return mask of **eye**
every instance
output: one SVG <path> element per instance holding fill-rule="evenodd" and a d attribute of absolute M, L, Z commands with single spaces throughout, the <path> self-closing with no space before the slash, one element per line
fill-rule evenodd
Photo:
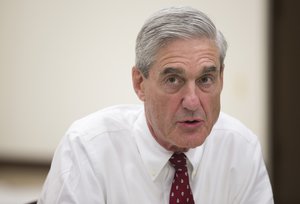
<path fill-rule="evenodd" d="M 184 83 L 184 81 L 180 76 L 176 75 L 169 75 L 171 76 L 167 76 L 163 81 L 163 85 L 164 89 L 168 92 L 174 92 L 180 88 Z"/>
<path fill-rule="evenodd" d="M 178 77 L 172 76 L 171 76 L 166 79 L 166 83 L 173 84 L 178 84 L 179 82 L 179 81 Z"/>
<path fill-rule="evenodd" d="M 201 77 L 200 81 L 202 82 L 200 83 L 207 84 L 212 82 L 212 81 L 211 77 L 207 76 L 202 76 L 204 77 Z"/>
<path fill-rule="evenodd" d="M 206 74 L 208 75 L 205 75 L 199 78 L 198 81 L 198 85 L 205 88 L 209 88 L 214 82 L 215 77 L 212 75 Z"/>

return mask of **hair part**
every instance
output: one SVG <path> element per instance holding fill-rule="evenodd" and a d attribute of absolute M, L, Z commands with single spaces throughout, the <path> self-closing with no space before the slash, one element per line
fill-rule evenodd
<path fill-rule="evenodd" d="M 158 11 L 148 18 L 141 29 L 136 40 L 136 66 L 147 79 L 149 70 L 154 62 L 157 52 L 164 46 L 174 40 L 179 39 L 207 38 L 213 40 L 215 42 L 220 54 L 220 63 L 223 65 L 227 49 L 227 43 L 222 33 L 218 31 L 213 23 L 207 15 L 198 10 L 188 7 L 170 7 Z"/>

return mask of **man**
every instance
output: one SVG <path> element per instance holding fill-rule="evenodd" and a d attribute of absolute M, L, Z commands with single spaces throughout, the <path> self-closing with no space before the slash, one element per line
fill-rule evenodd
<path fill-rule="evenodd" d="M 128 203 L 162 203 L 249 204 L 266 204 L 273 203 L 272 191 L 258 141 L 255 135 L 237 120 L 220 112 L 220 96 L 223 85 L 224 62 L 227 46 L 225 39 L 206 15 L 195 9 L 185 7 L 173 8 L 158 11 L 146 21 L 137 37 L 136 48 L 136 64 L 132 70 L 132 79 L 135 92 L 145 105 L 122 105 L 104 109 L 75 122 L 68 131 L 56 151 L 49 174 L 45 183 L 39 203 L 105 203 L 109 204 Z"/>

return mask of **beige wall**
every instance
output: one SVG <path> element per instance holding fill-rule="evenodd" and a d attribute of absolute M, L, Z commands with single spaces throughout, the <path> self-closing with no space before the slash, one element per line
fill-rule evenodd
<path fill-rule="evenodd" d="M 131 68 L 134 63 L 134 49 L 135 37 L 146 17 L 159 8 L 172 5 L 189 5 L 197 8 L 208 14 L 225 35 L 229 43 L 225 72 L 225 82 L 222 107 L 224 111 L 237 117 L 259 135 L 266 159 L 268 159 L 267 98 L 268 89 L 267 70 L 267 0 L 229 0 L 225 1 L 215 0 L 174 0 L 80 1 L 63 0 L 59 1 L 19 0 L 0 0 L 0 158 L 9 159 L 20 159 L 36 161 L 50 160 L 57 144 L 71 123 L 75 120 L 89 113 L 110 105 L 122 103 L 139 103 L 132 89 L 131 82 Z"/>

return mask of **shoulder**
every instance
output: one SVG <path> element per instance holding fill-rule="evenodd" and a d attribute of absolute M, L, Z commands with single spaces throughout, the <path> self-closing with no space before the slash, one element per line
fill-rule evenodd
<path fill-rule="evenodd" d="M 131 128 L 137 119 L 140 114 L 143 113 L 143 105 L 116 105 L 118 106 L 113 106 L 105 108 L 89 115 L 74 122 L 70 127 L 67 132 L 67 133 L 71 138 L 80 136 L 87 140 L 91 139 L 96 136 L 99 135 L 111 132 L 115 132 L 127 130 Z"/>
<path fill-rule="evenodd" d="M 225 139 L 233 138 L 238 139 L 247 143 L 256 143 L 257 139 L 257 136 L 247 127 L 239 120 L 223 112 L 221 112 L 217 122 L 216 123 L 213 128 L 212 133 L 218 135 L 222 136 Z"/>
<path fill-rule="evenodd" d="M 227 166 L 229 168 L 239 168 L 246 169 L 252 165 L 256 165 L 260 162 L 261 156 L 261 150 L 259 141 L 256 135 L 248 128 L 241 122 L 237 119 L 224 113 L 221 113 L 218 120 L 213 128 L 212 132 L 207 139 L 205 143 L 205 149 L 208 154 L 216 158 L 222 158 L 222 161 L 225 161 L 224 166 Z"/>

